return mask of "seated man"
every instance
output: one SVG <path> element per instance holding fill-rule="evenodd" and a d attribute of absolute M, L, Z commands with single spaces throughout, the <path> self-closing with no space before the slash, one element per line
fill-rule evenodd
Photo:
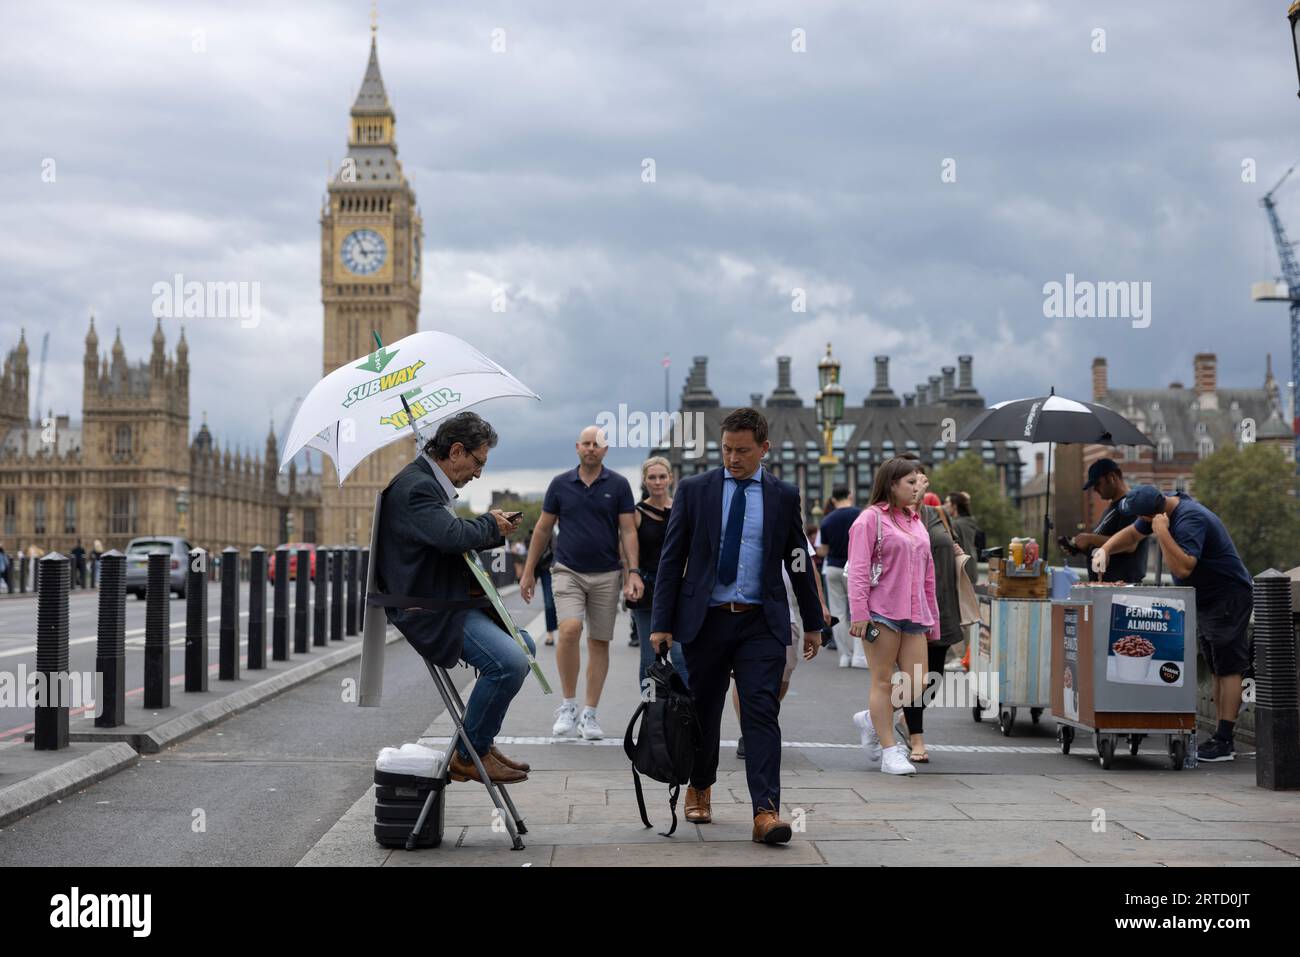
<path fill-rule="evenodd" d="M 464 728 L 488 775 L 497 784 L 526 780 L 529 765 L 506 758 L 492 743 L 529 670 L 528 659 L 497 616 L 462 557 L 465 552 L 498 547 L 517 529 L 519 518 L 510 519 L 498 508 L 468 521 L 455 515 L 453 503 L 462 487 L 481 472 L 499 436 L 478 414 L 465 411 L 442 422 L 422 451 L 384 490 L 376 586 L 392 599 L 411 599 L 410 604 L 427 603 L 428 607 L 386 607 L 387 620 L 432 664 L 446 668 L 462 660 L 479 673 L 466 708 Z M 452 781 L 481 780 L 479 772 L 459 739 L 449 767 Z M 535 650 L 531 636 L 520 630 L 531 652 Z"/>

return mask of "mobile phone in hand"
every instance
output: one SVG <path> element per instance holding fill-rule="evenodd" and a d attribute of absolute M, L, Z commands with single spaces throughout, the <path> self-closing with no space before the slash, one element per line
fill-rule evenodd
<path fill-rule="evenodd" d="M 509 512 L 505 513 L 505 516 L 508 521 L 512 523 L 518 520 L 523 515 L 522 511 L 517 511 L 515 512 Z"/>

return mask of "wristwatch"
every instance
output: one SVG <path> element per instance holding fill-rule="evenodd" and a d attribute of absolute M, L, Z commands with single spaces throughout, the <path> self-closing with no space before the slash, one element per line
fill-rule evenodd
<path fill-rule="evenodd" d="M 630 568 L 626 570 L 628 575 L 634 573 L 641 577 L 641 570 L 638 568 Z"/>

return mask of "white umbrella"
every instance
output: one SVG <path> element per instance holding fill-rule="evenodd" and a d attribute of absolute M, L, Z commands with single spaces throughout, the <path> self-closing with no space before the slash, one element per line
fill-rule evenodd
<path fill-rule="evenodd" d="M 340 486 L 351 471 L 370 454 L 402 438 L 412 424 L 401 402 L 405 396 L 417 430 L 485 401 L 512 395 L 540 400 L 540 397 L 491 359 L 460 338 L 442 332 L 428 331 L 413 334 L 332 371 L 311 390 L 298 409 L 284 446 L 281 469 L 304 447 L 318 448 L 334 462 Z"/>

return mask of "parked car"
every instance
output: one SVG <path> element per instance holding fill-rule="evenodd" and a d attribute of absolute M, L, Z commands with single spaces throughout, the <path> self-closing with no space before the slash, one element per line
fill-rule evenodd
<path fill-rule="evenodd" d="M 126 548 L 126 592 L 131 593 L 141 600 L 146 597 L 147 586 L 148 554 L 157 551 L 165 551 L 171 553 L 169 590 L 182 599 L 186 595 L 186 575 L 188 568 L 188 554 L 193 548 L 186 539 L 170 536 L 153 536 L 133 538 Z"/>
<path fill-rule="evenodd" d="M 310 551 L 309 562 L 309 574 L 310 580 L 315 581 L 316 565 L 316 543 L 288 543 L 284 546 L 289 549 L 289 581 L 296 581 L 298 550 L 305 549 Z M 267 571 L 268 581 L 273 584 L 275 580 L 275 552 L 273 549 L 267 556 Z"/>

